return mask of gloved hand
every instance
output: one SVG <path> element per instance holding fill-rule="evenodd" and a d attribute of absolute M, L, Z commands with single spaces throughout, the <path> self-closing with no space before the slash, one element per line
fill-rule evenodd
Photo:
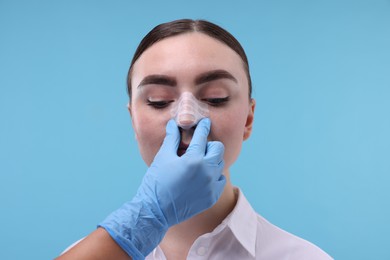
<path fill-rule="evenodd" d="M 161 241 L 169 227 L 181 222 L 211 207 L 217 201 L 223 190 L 226 180 L 222 173 L 224 166 L 223 158 L 224 148 L 222 142 L 206 142 L 210 129 L 210 120 L 206 117 L 198 123 L 190 144 L 185 154 L 179 157 L 177 151 L 180 141 L 180 132 L 174 120 L 170 120 L 166 127 L 166 136 L 161 147 L 144 177 L 135 197 L 106 218 L 99 226 L 104 228 L 119 245 L 134 259 L 144 259 Z"/>

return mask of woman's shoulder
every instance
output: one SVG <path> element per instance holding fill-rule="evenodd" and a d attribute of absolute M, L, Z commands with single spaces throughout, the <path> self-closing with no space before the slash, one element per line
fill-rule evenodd
<path fill-rule="evenodd" d="M 324 260 L 332 259 L 330 256 L 317 246 L 310 242 L 278 227 L 270 222 L 254 210 L 240 189 L 236 188 L 236 192 L 238 195 L 238 202 L 230 217 L 230 221 L 236 224 L 231 225 L 235 230 L 235 234 L 246 234 L 241 236 L 243 241 L 253 241 L 247 244 L 255 251 L 255 259 L 278 259 L 301 260 L 309 259 Z"/>
<path fill-rule="evenodd" d="M 319 247 L 308 241 L 284 230 L 271 223 L 259 214 L 257 213 L 257 228 L 256 251 L 263 255 L 258 259 L 278 259 L 303 260 L 307 259 L 326 260 L 333 259 Z"/>

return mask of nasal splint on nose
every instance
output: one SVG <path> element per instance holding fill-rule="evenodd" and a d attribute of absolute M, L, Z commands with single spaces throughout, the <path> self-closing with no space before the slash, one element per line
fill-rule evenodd
<path fill-rule="evenodd" d="M 202 102 L 195 97 L 192 93 L 188 92 L 183 92 L 178 100 L 177 100 L 172 108 L 171 113 L 172 117 L 176 122 L 178 126 L 186 130 L 191 128 L 197 124 L 201 119 L 209 116 L 209 112 L 208 105 Z"/>

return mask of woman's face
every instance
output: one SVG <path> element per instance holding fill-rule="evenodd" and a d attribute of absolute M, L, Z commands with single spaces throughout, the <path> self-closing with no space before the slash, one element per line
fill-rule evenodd
<path fill-rule="evenodd" d="M 248 83 L 241 58 L 231 49 L 226 45 L 202 33 L 188 33 L 177 36 L 170 37 L 156 43 L 146 50 L 134 64 L 132 75 L 132 99 L 129 108 L 136 137 L 142 157 L 148 166 L 151 164 L 165 137 L 165 127 L 167 122 L 171 117 L 171 108 L 183 92 L 190 92 L 200 101 L 208 104 L 211 123 L 211 128 L 209 140 L 222 142 L 225 147 L 225 170 L 238 158 L 243 141 L 249 137 L 252 128 L 255 100 L 249 100 Z M 192 139 L 193 129 L 181 130 L 181 142 L 178 153 L 181 156 Z"/>

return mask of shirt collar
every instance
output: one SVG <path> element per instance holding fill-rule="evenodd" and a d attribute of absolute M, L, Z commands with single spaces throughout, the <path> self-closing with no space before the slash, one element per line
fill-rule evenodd
<path fill-rule="evenodd" d="M 257 229 L 257 215 L 245 197 L 243 193 L 239 188 L 235 188 L 235 192 L 238 197 L 236 205 L 232 212 L 228 215 L 222 223 L 228 226 L 236 238 L 245 249 L 255 258 L 256 239 Z"/>
<path fill-rule="evenodd" d="M 238 242 L 242 245 L 244 249 L 250 253 L 252 257 L 255 257 L 256 240 L 257 232 L 257 214 L 250 205 L 243 193 L 239 188 L 234 188 L 234 191 L 237 197 L 237 202 L 232 212 L 223 220 L 221 224 L 214 229 L 213 232 L 206 234 L 202 235 L 202 237 L 216 236 L 223 230 L 228 227 Z M 159 245 L 146 259 L 166 259 Z"/>

